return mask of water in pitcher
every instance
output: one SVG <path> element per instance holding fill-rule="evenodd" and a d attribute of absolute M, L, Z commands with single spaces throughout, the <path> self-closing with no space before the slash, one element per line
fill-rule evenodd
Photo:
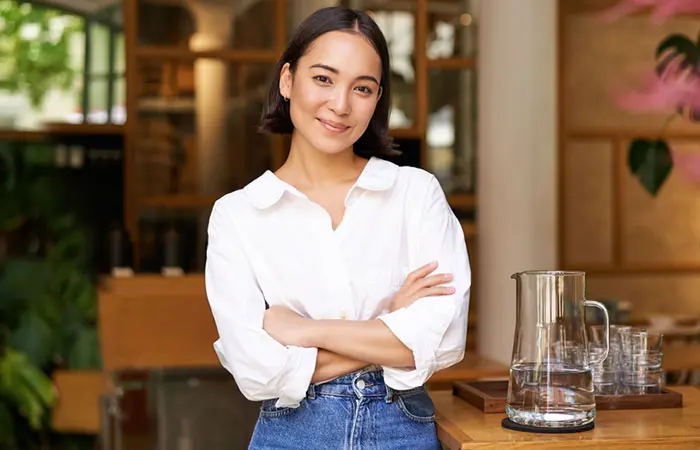
<path fill-rule="evenodd" d="M 592 375 L 591 371 L 583 368 L 554 363 L 556 364 L 519 364 L 511 367 L 511 372 L 506 412 L 515 422 L 538 427 L 568 427 L 581 425 L 590 422 L 595 416 L 595 401 Z"/>

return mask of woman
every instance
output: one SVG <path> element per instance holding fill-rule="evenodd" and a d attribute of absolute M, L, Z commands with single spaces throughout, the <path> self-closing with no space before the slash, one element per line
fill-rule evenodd
<path fill-rule="evenodd" d="M 250 449 L 440 449 L 435 430 L 433 405 L 423 386 L 427 379 L 436 371 L 458 363 L 464 355 L 470 283 L 470 270 L 463 232 L 434 176 L 423 170 L 398 166 L 381 158 L 394 153 L 387 129 L 390 104 L 388 47 L 380 30 L 367 14 L 338 6 L 319 10 L 302 23 L 280 59 L 261 126 L 265 132 L 292 134 L 289 157 L 276 173 L 268 171 L 242 189 L 221 197 L 215 204 L 210 219 L 206 271 L 207 294 L 220 337 L 214 345 L 223 366 L 232 373 L 242 393 L 250 400 L 263 402 L 250 445 Z"/>

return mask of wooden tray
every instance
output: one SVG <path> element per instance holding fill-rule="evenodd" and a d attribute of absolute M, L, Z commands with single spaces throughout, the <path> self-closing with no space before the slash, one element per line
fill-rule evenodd
<path fill-rule="evenodd" d="M 488 381 L 458 381 L 453 384 L 453 394 L 486 413 L 504 413 L 509 380 L 490 380 Z M 648 409 L 681 408 L 683 404 L 682 394 L 668 389 L 664 388 L 657 394 L 631 395 L 618 395 L 610 396 L 596 395 L 596 410 L 629 410 Z"/>

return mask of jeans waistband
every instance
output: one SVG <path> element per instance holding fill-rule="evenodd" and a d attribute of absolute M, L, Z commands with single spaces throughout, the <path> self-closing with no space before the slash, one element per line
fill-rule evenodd
<path fill-rule="evenodd" d="M 386 385 L 384 381 L 383 371 L 381 366 L 368 366 L 362 369 L 336 378 L 328 381 L 310 385 L 307 394 L 307 398 L 312 399 L 319 395 L 360 398 L 384 398 L 386 402 L 391 402 L 399 395 L 403 395 L 424 389 L 423 386 L 404 391 L 395 390 Z"/>

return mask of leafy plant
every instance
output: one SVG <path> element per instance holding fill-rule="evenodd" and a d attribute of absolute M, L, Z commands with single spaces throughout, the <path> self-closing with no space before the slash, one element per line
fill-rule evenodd
<path fill-rule="evenodd" d="M 55 398 L 50 378 L 29 361 L 26 355 L 11 348 L 6 348 L 0 359 L 0 427 L 3 431 L 0 435 L 0 449 L 11 449 L 20 448 L 15 431 L 15 416 L 18 414 L 26 419 L 30 428 L 34 430 L 41 430 L 47 411 L 52 405 Z"/>
<path fill-rule="evenodd" d="M 0 89 L 12 92 L 26 92 L 34 108 L 40 106 L 48 92 L 52 87 L 67 90 L 72 86 L 77 73 L 70 65 L 70 43 L 72 36 L 81 29 L 78 19 L 43 6 L 15 0 L 0 0 Z"/>
<path fill-rule="evenodd" d="M 666 140 L 661 137 L 672 120 L 680 117 L 695 123 L 700 123 L 700 33 L 696 40 L 686 35 L 674 33 L 665 37 L 656 48 L 654 74 L 649 77 L 643 90 L 639 92 L 630 92 L 620 96 L 619 100 L 622 107 L 629 110 L 676 110 L 669 117 L 661 129 L 657 139 L 637 138 L 632 140 L 628 149 L 628 168 L 650 195 L 656 196 L 679 161 L 692 166 L 700 164 L 700 158 L 696 156 L 689 157 L 676 154 Z M 660 21 L 680 12 L 700 12 L 700 0 L 649 1 L 631 0 L 623 0 L 602 15 L 611 19 L 618 18 L 647 6 L 654 7 L 652 15 L 653 20 Z M 692 178 L 697 176 L 692 169 L 681 173 L 690 174 Z"/>
<path fill-rule="evenodd" d="M 8 175 L 0 189 L 0 246 L 6 249 L 0 253 L 0 424 L 3 430 L 28 430 L 23 436 L 1 433 L 0 450 L 30 448 L 47 428 L 54 397 L 50 375 L 56 368 L 75 369 L 99 368 L 101 364 L 96 323 L 96 302 L 94 285 L 87 269 L 88 255 L 85 234 L 66 206 L 60 183 L 48 174 L 37 171 L 35 165 L 25 163 L 31 151 L 13 152 L 7 147 L 0 150 L 0 174 Z"/>

